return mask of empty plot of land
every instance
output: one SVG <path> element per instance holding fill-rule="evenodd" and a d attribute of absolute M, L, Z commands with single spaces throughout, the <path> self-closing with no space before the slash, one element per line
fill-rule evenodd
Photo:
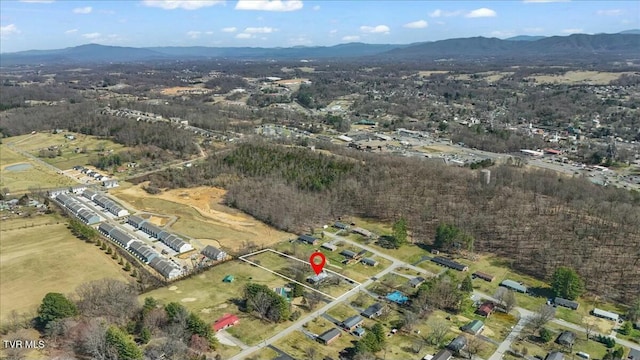
<path fill-rule="evenodd" d="M 546 83 L 551 84 L 555 83 L 562 84 L 579 84 L 581 83 L 599 85 L 606 85 L 617 79 L 624 74 L 632 75 L 634 72 L 610 72 L 588 71 L 569 71 L 561 75 L 535 75 L 528 78 L 533 79 L 538 83 Z"/>
<path fill-rule="evenodd" d="M 418 74 L 419 76 L 424 77 L 428 77 L 434 74 L 445 74 L 449 72 L 447 71 L 438 70 L 436 71 L 419 71 Z"/>
<path fill-rule="evenodd" d="M 52 216 L 42 216 L 31 224 L 23 219 L 4 221 L 0 237 L 0 271 L 2 275 L 0 286 L 0 319 L 5 318 L 13 310 L 20 312 L 34 311 L 46 293 L 52 292 L 71 293 L 80 284 L 90 281 L 105 278 L 113 278 L 124 281 L 131 279 L 111 257 L 106 255 L 94 245 L 85 243 L 73 236 L 67 228 L 66 223 Z"/>
<path fill-rule="evenodd" d="M 13 151 L 3 144 L 0 147 L 1 158 L 0 156 L 0 188 L 8 188 L 11 193 L 19 193 L 24 192 L 32 188 L 49 188 L 69 186 L 73 185 L 77 183 L 65 176 L 58 174 L 51 169 L 41 164 L 32 161 Z"/>
<path fill-rule="evenodd" d="M 218 244 L 227 249 L 236 250 L 245 241 L 250 241 L 260 246 L 268 246 L 283 240 L 294 237 L 294 235 L 274 229 L 248 215 L 223 204 L 223 197 L 226 190 L 210 187 L 200 187 L 188 189 L 178 189 L 167 191 L 157 195 L 149 195 L 139 185 L 131 187 L 112 190 L 114 196 L 127 202 L 137 209 L 162 214 L 170 214 L 178 217 L 178 220 L 170 227 L 178 232 L 194 238 L 213 240 L 212 245 Z"/>

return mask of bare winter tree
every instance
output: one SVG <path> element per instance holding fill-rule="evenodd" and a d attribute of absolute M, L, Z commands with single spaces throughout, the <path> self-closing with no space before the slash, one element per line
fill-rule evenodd
<path fill-rule="evenodd" d="M 517 302 L 515 295 L 513 291 L 507 290 L 503 298 L 504 306 L 507 313 L 511 312 L 515 307 Z"/>
<path fill-rule="evenodd" d="M 79 349 L 83 354 L 87 355 L 96 360 L 107 360 L 106 326 L 103 320 L 94 318 L 94 319 L 89 320 L 88 324 L 83 328 L 81 336 Z"/>
<path fill-rule="evenodd" d="M 439 345 L 445 338 L 449 331 L 449 324 L 441 320 L 435 320 L 429 324 L 431 331 L 428 336 L 429 339 L 432 345 Z"/>
<path fill-rule="evenodd" d="M 311 310 L 315 309 L 316 306 L 323 300 L 323 296 L 317 292 L 315 291 L 306 291 L 304 295 L 304 300 L 308 308 Z"/>
<path fill-rule="evenodd" d="M 585 316 L 583 316 L 581 320 L 582 327 L 585 329 L 586 339 L 588 341 L 596 328 L 595 324 L 592 320 Z"/>
<path fill-rule="evenodd" d="M 479 338 L 476 336 L 467 336 L 467 347 L 466 349 L 471 359 L 477 354 L 483 350 L 485 345 L 484 341 Z"/>
<path fill-rule="evenodd" d="M 261 319 L 264 319 L 267 315 L 272 301 L 268 294 L 260 292 L 255 295 L 248 297 L 248 306 L 253 309 L 257 313 L 258 313 Z"/>
<path fill-rule="evenodd" d="M 83 315 L 91 317 L 96 317 L 101 316 L 106 318 L 111 321 L 122 324 L 137 312 L 139 308 L 137 297 L 138 293 L 134 286 L 114 279 L 102 279 L 80 285 L 76 290 L 79 299 L 78 304 L 78 308 Z"/>
<path fill-rule="evenodd" d="M 529 322 L 535 331 L 541 328 L 555 317 L 555 307 L 546 305 L 541 305 L 534 314 L 530 317 Z"/>

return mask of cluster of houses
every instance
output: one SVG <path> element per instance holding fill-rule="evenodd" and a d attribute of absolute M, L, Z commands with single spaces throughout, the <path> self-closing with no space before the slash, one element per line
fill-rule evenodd
<path fill-rule="evenodd" d="M 132 226 L 137 230 L 141 230 L 148 235 L 159 240 L 176 252 L 181 253 L 193 250 L 193 246 L 178 236 L 167 231 L 159 227 L 147 220 L 138 216 L 132 215 L 127 218 L 127 223 Z"/>
<path fill-rule="evenodd" d="M 101 182 L 105 188 L 113 188 L 119 186 L 119 184 L 117 180 L 110 179 L 109 177 L 98 172 L 82 166 L 76 166 L 72 168 L 78 171 L 87 176 L 92 178 L 97 181 Z"/>
<path fill-rule="evenodd" d="M 344 250 L 339 253 L 345 257 L 345 263 L 355 262 L 359 261 L 363 264 L 370 266 L 377 266 L 379 262 L 371 258 L 367 258 L 363 257 L 367 251 L 363 250 L 357 253 L 353 251 L 348 250 Z M 297 240 L 304 243 L 311 245 L 318 245 L 319 240 L 311 235 L 303 234 L 298 236 Z M 327 242 L 322 244 L 321 247 L 330 251 L 334 251 L 337 250 L 337 246 L 331 243 Z M 335 223 L 346 226 L 348 226 L 340 223 Z"/>
<path fill-rule="evenodd" d="M 129 211 L 124 208 L 112 200 L 108 197 L 101 194 L 91 189 L 87 189 L 82 192 L 82 196 L 103 208 L 107 211 L 112 214 L 116 217 L 123 217 L 129 215 Z"/>
<path fill-rule="evenodd" d="M 98 228 L 99 232 L 107 237 L 132 254 L 141 261 L 150 266 L 166 278 L 170 280 L 182 275 L 182 271 L 178 265 L 164 258 L 157 252 L 143 242 L 135 238 L 124 230 L 114 225 L 107 223 L 101 223 Z"/>
<path fill-rule="evenodd" d="M 62 207 L 66 209 L 77 218 L 87 225 L 93 225 L 98 223 L 102 220 L 100 216 L 88 208 L 83 205 L 71 194 L 59 193 L 54 198 Z"/>

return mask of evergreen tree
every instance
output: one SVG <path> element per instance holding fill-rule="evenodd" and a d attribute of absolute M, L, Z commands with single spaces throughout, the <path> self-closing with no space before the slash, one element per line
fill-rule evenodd
<path fill-rule="evenodd" d="M 463 280 L 461 283 L 460 290 L 464 291 L 465 292 L 472 292 L 473 290 L 473 285 L 471 277 L 468 274 Z"/>
<path fill-rule="evenodd" d="M 37 322 L 42 329 L 46 328 L 49 323 L 53 321 L 77 315 L 78 311 L 76 305 L 62 294 L 58 293 L 47 293 L 45 296 L 38 310 Z"/>
<path fill-rule="evenodd" d="M 120 329 L 114 326 L 110 326 L 106 333 L 106 340 L 107 346 L 114 348 L 116 351 L 120 360 L 137 360 L 142 359 L 142 353 L 134 341 L 124 332 Z"/>
<path fill-rule="evenodd" d="M 552 283 L 551 281 L 552 288 L 556 296 L 568 299 L 573 300 L 580 296 L 584 291 L 584 282 L 576 272 L 576 271 L 571 268 L 565 267 L 558 267 L 552 276 Z"/>

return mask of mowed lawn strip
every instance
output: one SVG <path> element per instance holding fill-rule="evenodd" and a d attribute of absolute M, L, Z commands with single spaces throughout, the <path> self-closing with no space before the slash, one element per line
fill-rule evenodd
<path fill-rule="evenodd" d="M 0 271 L 2 275 L 0 286 L 0 319 L 4 319 L 13 309 L 20 313 L 34 311 L 48 292 L 73 293 L 77 287 L 83 283 L 104 278 L 112 278 L 124 281 L 132 281 L 131 277 L 108 255 L 92 244 L 85 243 L 71 234 L 65 222 L 24 228 L 19 226 L 30 225 L 24 219 L 3 221 L 3 229 L 0 233 Z M 43 222 L 49 221 L 48 216 L 42 216 Z M 52 215 L 50 221 L 57 221 Z M 4 230 L 5 225 L 12 230 Z"/>

